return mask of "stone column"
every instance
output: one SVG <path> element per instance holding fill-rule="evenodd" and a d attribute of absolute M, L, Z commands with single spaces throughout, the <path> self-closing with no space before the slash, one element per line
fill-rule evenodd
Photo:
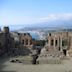
<path fill-rule="evenodd" d="M 28 45 L 30 45 L 30 39 L 28 39 Z"/>
<path fill-rule="evenodd" d="M 48 40 L 49 38 L 49 43 L 48 45 L 50 48 L 51 44 L 51 38 L 49 36 Z"/>
<path fill-rule="evenodd" d="M 58 40 L 57 43 L 58 41 L 57 45 L 58 43 L 57 47 L 59 48 L 59 38 L 56 40 Z"/>
<path fill-rule="evenodd" d="M 24 38 L 24 47 L 26 44 L 26 40 Z"/>
<path fill-rule="evenodd" d="M 60 39 L 60 49 L 62 52 L 62 36 Z"/>

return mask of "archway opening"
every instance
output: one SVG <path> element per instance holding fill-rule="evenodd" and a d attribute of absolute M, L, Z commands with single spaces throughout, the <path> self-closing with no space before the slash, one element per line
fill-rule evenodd
<path fill-rule="evenodd" d="M 63 52 L 66 57 L 67 51 L 66 49 L 65 49 L 63 49 Z"/>

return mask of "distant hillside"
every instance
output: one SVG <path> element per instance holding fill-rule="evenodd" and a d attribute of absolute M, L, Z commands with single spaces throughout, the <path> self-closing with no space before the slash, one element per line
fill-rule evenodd
<path fill-rule="evenodd" d="M 40 23 L 32 24 L 23 24 L 15 25 L 11 25 L 9 26 L 11 30 L 21 30 L 26 31 L 31 30 L 29 31 L 34 30 L 41 30 L 39 29 L 43 30 L 41 29 L 46 30 L 52 30 L 65 29 L 71 29 L 68 31 L 71 31 L 72 27 L 72 19 L 67 19 L 69 20 L 64 19 L 66 20 L 58 20 L 48 21 Z"/>

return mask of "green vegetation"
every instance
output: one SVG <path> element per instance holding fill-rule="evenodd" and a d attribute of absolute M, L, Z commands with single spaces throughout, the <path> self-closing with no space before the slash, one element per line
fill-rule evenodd
<path fill-rule="evenodd" d="M 44 46 L 46 42 L 45 40 L 36 40 L 36 46 Z"/>

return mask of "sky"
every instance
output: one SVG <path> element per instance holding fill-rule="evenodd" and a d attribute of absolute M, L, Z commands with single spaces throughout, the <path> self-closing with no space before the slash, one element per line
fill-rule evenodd
<path fill-rule="evenodd" d="M 9 25 L 18 25 L 22 24 L 23 25 L 27 25 L 31 24 L 38 23 L 46 21 L 50 21 L 58 19 L 68 19 L 72 18 L 72 0 L 0 0 L 0 26 Z"/>

